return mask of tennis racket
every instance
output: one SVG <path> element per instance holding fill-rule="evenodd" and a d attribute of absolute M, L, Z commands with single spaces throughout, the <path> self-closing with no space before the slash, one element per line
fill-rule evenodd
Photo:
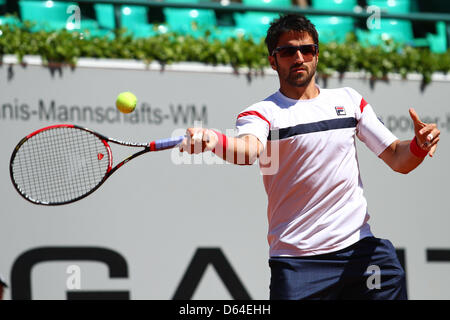
<path fill-rule="evenodd" d="M 86 128 L 70 124 L 47 126 L 28 135 L 21 140 L 13 151 L 10 162 L 10 174 L 13 185 L 22 197 L 35 204 L 46 205 L 60 205 L 72 203 L 85 197 L 97 190 L 115 171 L 129 161 L 145 153 L 173 148 L 182 142 L 185 136 L 156 140 L 145 144 L 119 141 L 105 136 Z M 139 147 L 143 149 L 129 156 L 113 167 L 113 160 L 112 153 L 109 143 L 132 147 Z"/>

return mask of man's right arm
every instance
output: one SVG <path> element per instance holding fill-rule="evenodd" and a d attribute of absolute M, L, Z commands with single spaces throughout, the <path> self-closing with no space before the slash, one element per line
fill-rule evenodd
<path fill-rule="evenodd" d="M 263 145 L 256 136 L 249 134 L 243 135 L 239 137 L 228 137 L 214 130 L 202 128 L 188 128 L 186 132 L 186 137 L 179 146 L 180 152 L 186 152 L 190 154 L 196 154 L 207 151 L 213 151 L 218 156 L 228 162 L 239 165 L 252 165 L 256 160 L 264 149 Z"/>

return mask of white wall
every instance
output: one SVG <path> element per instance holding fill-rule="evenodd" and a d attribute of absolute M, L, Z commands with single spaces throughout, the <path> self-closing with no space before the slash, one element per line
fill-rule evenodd
<path fill-rule="evenodd" d="M 26 272 L 25 263 L 29 258 L 53 259 L 41 251 L 34 256 L 28 250 L 44 247 L 98 247 L 113 250 L 125 259 L 129 272 L 122 278 L 111 278 L 105 263 L 68 258 L 64 261 L 43 261 L 31 268 L 31 297 L 35 299 L 66 299 L 68 275 L 67 266 L 78 265 L 81 272 L 81 291 L 128 291 L 131 299 L 172 299 L 194 255 L 199 248 L 216 248 L 209 253 L 218 255 L 218 269 L 226 266 L 220 258 L 222 254 L 239 279 L 238 285 L 230 284 L 235 295 L 245 292 L 253 299 L 267 299 L 269 280 L 266 209 L 266 199 L 258 166 L 244 167 L 221 164 L 206 164 L 196 157 L 191 164 L 176 164 L 180 157 L 176 150 L 144 155 L 134 160 L 122 168 L 94 194 L 74 204 L 55 207 L 36 206 L 22 199 L 11 185 L 8 169 L 10 154 L 20 139 L 35 129 L 57 123 L 76 123 L 117 139 L 141 142 L 180 134 L 197 120 L 208 126 L 224 131 L 233 129 L 236 115 L 248 105 L 264 98 L 279 88 L 277 77 L 270 71 L 249 81 L 245 74 L 236 75 L 227 67 L 215 68 L 194 64 L 174 65 L 162 72 L 155 63 L 148 67 L 134 61 L 80 60 L 77 69 L 63 68 L 52 72 L 32 56 L 27 67 L 18 65 L 13 57 L 5 57 L 8 62 L 0 66 L 0 188 L 2 194 L 0 245 L 0 271 L 12 287 L 6 291 L 6 299 L 10 299 L 13 290 L 18 298 L 28 291 L 13 279 L 13 268 L 19 277 Z M 350 86 L 359 91 L 400 139 L 409 139 L 413 136 L 407 108 L 414 106 L 422 118 L 440 122 L 442 140 L 435 157 L 427 159 L 417 170 L 406 176 L 394 173 L 362 144 L 358 144 L 358 155 L 371 217 L 370 223 L 376 236 L 390 239 L 396 247 L 405 251 L 409 296 L 413 299 L 450 299 L 450 263 L 427 261 L 427 249 L 450 249 L 448 195 L 449 169 L 448 135 L 450 128 L 450 82 L 436 80 L 422 92 L 418 80 L 393 80 L 388 83 L 376 82 L 372 89 L 369 81 L 360 76 L 348 76 L 341 81 L 336 76 L 327 80 L 327 87 Z M 228 299 L 233 297 L 214 268 L 210 263 L 192 296 L 196 299 Z M 129 90 L 138 96 L 137 113 L 126 116 L 116 113 L 113 102 L 118 93 Z M 125 147 L 117 147 L 117 161 L 131 151 Z M 73 254 L 72 250 L 64 249 L 62 253 Z M 24 260 L 16 260 L 26 252 Z"/>

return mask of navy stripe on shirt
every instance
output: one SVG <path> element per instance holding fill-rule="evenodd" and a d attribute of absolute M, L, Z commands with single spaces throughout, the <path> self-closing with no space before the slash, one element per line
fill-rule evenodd
<path fill-rule="evenodd" d="M 268 140 L 278 140 L 287 138 L 303 134 L 326 131 L 335 129 L 339 129 L 350 128 L 356 127 L 358 121 L 353 117 L 348 117 L 344 118 L 341 118 L 326 120 L 310 123 L 300 124 L 295 126 L 273 130 L 271 130 L 269 135 Z"/>

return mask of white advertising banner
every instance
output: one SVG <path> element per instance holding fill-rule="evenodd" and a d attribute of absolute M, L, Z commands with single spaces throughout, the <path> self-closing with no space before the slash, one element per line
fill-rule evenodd
<path fill-rule="evenodd" d="M 20 197 L 11 183 L 9 169 L 10 155 L 20 139 L 37 129 L 54 124 L 71 123 L 92 129 L 106 136 L 126 141 L 143 142 L 180 135 L 190 126 L 203 125 L 233 135 L 236 115 L 249 105 L 266 97 L 278 89 L 278 79 L 272 71 L 250 77 L 244 72 L 237 74 L 229 67 L 211 67 L 198 64 L 179 64 L 162 69 L 156 63 L 149 66 L 133 61 L 81 59 L 77 67 L 44 67 L 36 57 L 26 57 L 27 64 L 18 64 L 14 57 L 4 57 L 0 70 L 0 186 L 1 194 L 0 271 L 10 286 L 5 293 L 5 299 L 69 299 L 90 298 L 151 299 L 268 299 L 270 272 L 268 264 L 266 197 L 258 165 L 236 166 L 224 163 L 210 153 L 194 156 L 179 153 L 177 149 L 143 155 L 123 166 L 93 194 L 73 204 L 53 207 L 34 205 Z M 318 83 L 323 87 L 354 87 L 370 103 L 386 126 L 401 139 L 409 139 L 414 135 L 407 108 L 414 107 L 424 122 L 436 122 L 441 131 L 441 141 L 434 158 L 427 158 L 419 168 L 407 175 L 396 174 L 362 144 L 358 142 L 358 156 L 369 209 L 371 229 L 377 237 L 390 239 L 396 247 L 407 274 L 408 295 L 412 299 L 450 299 L 450 246 L 448 192 L 450 153 L 448 146 L 450 123 L 450 81 L 437 78 L 422 91 L 420 80 L 393 79 L 388 82 L 372 82 L 359 74 L 342 78 L 334 77 Z M 114 106 L 116 96 L 122 91 L 131 91 L 138 97 L 136 112 L 127 115 L 119 113 Z M 136 151 L 130 147 L 112 146 L 115 163 Z"/>

